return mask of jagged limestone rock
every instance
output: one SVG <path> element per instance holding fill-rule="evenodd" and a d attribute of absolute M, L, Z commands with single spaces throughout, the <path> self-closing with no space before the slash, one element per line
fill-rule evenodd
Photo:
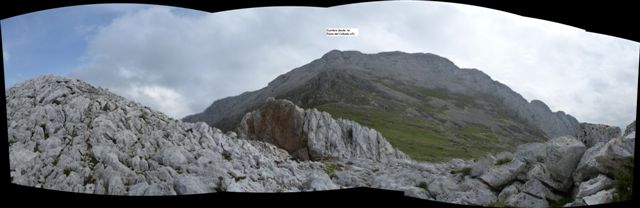
<path fill-rule="evenodd" d="M 579 184 L 578 191 L 575 197 L 582 197 L 594 194 L 602 190 L 612 188 L 613 184 L 613 180 L 610 179 L 604 175 L 603 176 L 602 174 L 597 177 L 584 182 Z"/>
<path fill-rule="evenodd" d="M 498 200 L 503 202 L 507 200 L 510 197 L 514 195 L 519 193 L 521 191 L 523 184 L 517 181 L 509 185 L 502 189 L 498 196 Z"/>
<path fill-rule="evenodd" d="M 549 200 L 553 200 L 553 201 L 561 199 L 561 196 L 558 195 L 554 193 L 538 180 L 537 179 L 533 179 L 526 182 L 521 189 L 521 191 L 529 194 L 536 197 Z"/>
<path fill-rule="evenodd" d="M 497 165 L 494 166 L 489 169 L 482 175 L 479 178 L 494 188 L 501 188 L 505 185 L 516 179 L 516 176 L 521 172 L 525 170 L 525 163 L 517 159 L 512 159 L 511 161 L 505 164 Z"/>
<path fill-rule="evenodd" d="M 405 154 L 395 148 L 376 130 L 362 126 L 355 122 L 341 119 L 335 120 L 328 113 L 317 111 L 316 109 L 304 110 L 298 107 L 289 101 L 269 98 L 263 107 L 246 115 L 243 119 L 238 130 L 240 137 L 253 140 L 258 140 L 271 143 L 286 150 L 293 156 L 301 160 L 347 159 L 354 158 L 365 158 L 383 162 L 406 159 L 408 158 Z"/>
<path fill-rule="evenodd" d="M 535 162 L 544 162 L 546 155 L 546 144 L 544 143 L 527 143 L 518 146 L 516 151 L 514 155 L 515 158 L 523 161 L 529 164 L 531 164 Z"/>
<path fill-rule="evenodd" d="M 621 134 L 621 129 L 618 127 L 610 126 L 602 124 L 580 123 L 576 131 L 577 133 L 576 137 L 580 141 L 586 145 L 586 147 L 590 147 L 594 145 L 599 142 L 606 142 L 613 138 L 619 137 Z"/>
<path fill-rule="evenodd" d="M 520 192 L 520 193 L 513 195 L 506 200 L 505 204 L 510 207 L 531 208 L 544 208 L 549 207 L 548 203 L 545 199 L 539 198 L 523 192 Z"/>
<path fill-rule="evenodd" d="M 566 181 L 570 178 L 586 148 L 581 142 L 577 140 L 573 137 L 560 137 L 552 140 L 546 143 L 546 157 L 544 163 L 551 176 L 554 180 L 559 181 Z"/>
<path fill-rule="evenodd" d="M 610 189 L 611 190 L 603 190 L 596 193 L 592 195 L 583 197 L 583 199 L 586 205 L 594 205 L 608 203 L 612 202 L 613 198 L 613 194 L 614 190 Z"/>
<path fill-rule="evenodd" d="M 588 149 L 581 158 L 576 169 L 573 174 L 573 180 L 577 183 L 596 177 L 600 173 L 604 173 L 612 176 L 614 172 L 621 169 L 624 165 L 633 163 L 634 158 L 635 136 L 635 132 L 632 132 L 627 135 L 610 140 L 606 143 L 599 143 Z"/>
<path fill-rule="evenodd" d="M 492 167 L 495 164 L 496 158 L 490 154 L 487 154 L 487 155 L 474 164 L 471 168 L 470 176 L 475 177 L 482 175 L 485 171 Z"/>
<path fill-rule="evenodd" d="M 224 135 L 220 130 L 211 128 L 203 123 L 183 123 L 151 109 L 113 94 L 104 89 L 94 87 L 79 80 L 53 76 L 41 76 L 16 85 L 6 91 L 8 134 L 12 182 L 20 185 L 75 192 L 118 195 L 164 195 L 206 193 L 226 190 L 232 183 L 248 181 L 249 187 L 234 185 L 239 190 L 273 192 L 284 190 L 300 190 L 312 172 L 325 174 L 320 163 L 300 163 L 283 157 L 282 151 L 269 144 L 258 144 L 254 141 L 240 140 Z M 318 188 L 336 188 L 319 186 Z"/>

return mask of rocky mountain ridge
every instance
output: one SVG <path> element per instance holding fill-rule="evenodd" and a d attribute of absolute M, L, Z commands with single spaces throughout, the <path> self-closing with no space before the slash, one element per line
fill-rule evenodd
<path fill-rule="evenodd" d="M 52 76 L 42 76 L 14 86 L 6 92 L 8 134 L 12 182 L 21 185 L 72 192 L 119 195 L 174 195 L 231 191 L 236 192 L 289 192 L 323 190 L 356 187 L 369 187 L 402 191 L 408 196 L 453 203 L 484 206 L 547 207 L 566 198 L 574 199 L 568 205 L 587 205 L 611 202 L 619 193 L 614 185 L 623 179 L 611 170 L 623 170 L 634 159 L 635 125 L 627 127 L 625 135 L 598 142 L 589 148 L 575 137 L 558 137 L 544 143 L 532 143 L 521 145 L 513 152 L 503 152 L 475 160 L 454 159 L 443 163 L 419 162 L 411 159 L 390 145 L 380 133 L 351 121 L 335 119 L 329 114 L 312 109 L 304 110 L 285 100 L 269 99 L 256 111 L 246 114 L 236 132 L 224 133 L 203 123 L 187 123 L 172 119 L 163 114 L 78 80 Z"/>
<path fill-rule="evenodd" d="M 304 85 L 309 81 L 328 70 L 341 71 L 356 71 L 374 75 L 378 77 L 391 77 L 430 89 L 442 89 L 455 93 L 472 96 L 485 95 L 492 96 L 498 99 L 521 118 L 538 127 L 550 138 L 567 135 L 575 135 L 576 119 L 562 111 L 551 112 L 547 105 L 538 100 L 528 102 L 521 96 L 502 83 L 493 80 L 487 75 L 476 69 L 461 69 L 447 59 L 433 54 L 425 53 L 384 52 L 376 54 L 364 54 L 357 51 L 346 51 L 332 50 L 319 59 L 313 61 L 288 73 L 281 75 L 268 84 L 268 86 L 258 91 L 246 92 L 238 96 L 230 97 L 216 101 L 202 113 L 185 117 L 183 121 L 204 121 L 214 126 L 221 126 L 226 129 L 224 122 L 243 117 L 236 115 L 258 108 L 269 97 L 280 97 L 293 91 Z M 230 130 L 236 125 L 232 125 Z"/>
<path fill-rule="evenodd" d="M 185 117 L 182 121 L 193 122 L 202 121 L 223 131 L 234 130 L 245 114 L 261 107 L 269 97 L 289 100 L 299 106 L 309 109 L 314 108 L 331 113 L 334 117 L 353 120 L 378 130 L 393 144 L 416 159 L 431 161 L 438 161 L 464 155 L 468 157 L 481 156 L 483 151 L 497 152 L 514 148 L 521 143 L 538 142 L 565 135 L 576 136 L 577 120 L 561 111 L 553 113 L 543 102 L 536 100 L 529 102 L 508 87 L 476 69 L 459 68 L 448 59 L 432 54 L 424 53 L 384 52 L 376 54 L 365 54 L 355 51 L 344 51 L 332 50 L 317 60 L 279 76 L 262 89 L 216 101 L 201 113 Z M 412 147 L 434 152 L 435 155 L 417 153 Z M 396 131 L 398 126 L 407 128 L 403 132 L 416 132 L 411 134 Z"/>

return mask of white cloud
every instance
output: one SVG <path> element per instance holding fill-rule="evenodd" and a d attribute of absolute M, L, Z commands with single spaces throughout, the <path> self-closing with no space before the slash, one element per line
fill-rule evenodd
<path fill-rule="evenodd" d="M 184 99 L 160 108 L 176 108 L 171 114 L 178 118 L 188 114 L 200 112 L 215 100 L 247 91 L 260 89 L 277 76 L 318 58 L 331 49 L 354 50 L 370 53 L 386 51 L 429 52 L 449 58 L 459 66 L 480 69 L 495 79 L 506 84 L 529 100 L 538 99 L 548 104 L 552 110 L 562 110 L 575 116 L 581 121 L 625 125 L 635 119 L 638 66 L 638 43 L 586 32 L 581 29 L 478 7 L 436 2 L 373 2 L 327 8 L 293 7 L 273 7 L 236 10 L 210 14 L 192 15 L 186 12 L 165 7 L 151 7 L 128 12 L 105 27 L 101 28 L 90 42 L 87 64 L 77 69 L 75 74 L 96 84 L 123 91 L 137 87 L 163 89 L 166 99 Z M 341 38 L 324 36 L 324 28 L 345 26 L 360 28 L 359 37 Z M 142 103 L 153 106 L 156 99 L 150 91 L 146 93 L 130 94 L 138 97 Z"/>
<path fill-rule="evenodd" d="M 188 109 L 181 103 L 184 99 L 180 94 L 173 90 L 165 87 L 159 86 L 134 86 L 127 91 L 123 92 L 125 96 L 132 97 L 138 102 L 143 101 L 149 103 L 150 107 L 158 110 L 165 113 L 170 116 L 174 117 L 188 113 Z"/>

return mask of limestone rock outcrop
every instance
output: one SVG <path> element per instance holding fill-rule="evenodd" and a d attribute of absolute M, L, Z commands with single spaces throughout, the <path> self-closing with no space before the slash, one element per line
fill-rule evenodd
<path fill-rule="evenodd" d="M 355 122 L 342 119 L 333 119 L 330 114 L 313 109 L 304 110 L 287 100 L 277 100 L 270 97 L 261 108 L 245 115 L 238 129 L 239 137 L 267 142 L 275 145 L 286 150 L 293 156 L 301 160 L 348 159 L 352 158 L 369 159 L 383 162 L 400 159 L 408 159 L 406 155 L 392 146 L 380 133 L 373 129 L 362 126 Z"/>
<path fill-rule="evenodd" d="M 611 139 L 617 137 L 621 135 L 621 128 L 617 127 L 600 124 L 580 123 L 576 131 L 577 133 L 577 138 L 588 147 L 590 147 L 600 142 L 606 142 Z"/>
<path fill-rule="evenodd" d="M 18 84 L 6 91 L 7 118 L 11 176 L 13 183 L 56 190 L 88 193 L 118 195 L 167 195 L 205 193 L 225 191 L 272 192 L 287 191 L 304 191 L 308 181 L 312 179 L 311 188 L 318 190 L 338 187 L 330 180 L 312 180 L 326 175 L 323 163 L 315 162 L 300 163 L 292 160 L 286 152 L 268 143 L 245 140 L 230 137 L 204 123 L 185 123 L 111 93 L 104 89 L 94 87 L 80 80 L 51 76 L 43 76 Z"/>

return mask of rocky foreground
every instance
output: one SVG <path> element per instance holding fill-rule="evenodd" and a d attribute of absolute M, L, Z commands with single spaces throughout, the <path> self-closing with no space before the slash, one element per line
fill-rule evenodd
<path fill-rule="evenodd" d="M 76 79 L 51 76 L 43 76 L 19 84 L 6 91 L 8 136 L 12 182 L 21 185 L 75 192 L 118 195 L 166 195 L 220 192 L 295 192 L 360 187 L 369 187 L 404 191 L 409 196 L 452 203 L 489 206 L 544 207 L 559 203 L 570 205 L 589 205 L 611 202 L 622 193 L 613 187 L 623 179 L 617 175 L 634 161 L 635 125 L 629 125 L 622 136 L 603 126 L 579 125 L 580 140 L 570 136 L 556 138 L 543 143 L 532 143 L 521 145 L 513 152 L 504 152 L 475 160 L 454 159 L 446 163 L 430 163 L 414 161 L 388 143 L 380 133 L 351 121 L 332 118 L 330 114 L 311 109 L 304 110 L 285 100 L 268 99 L 261 109 L 246 114 L 236 132 L 224 133 L 203 123 L 185 123 Z"/>

